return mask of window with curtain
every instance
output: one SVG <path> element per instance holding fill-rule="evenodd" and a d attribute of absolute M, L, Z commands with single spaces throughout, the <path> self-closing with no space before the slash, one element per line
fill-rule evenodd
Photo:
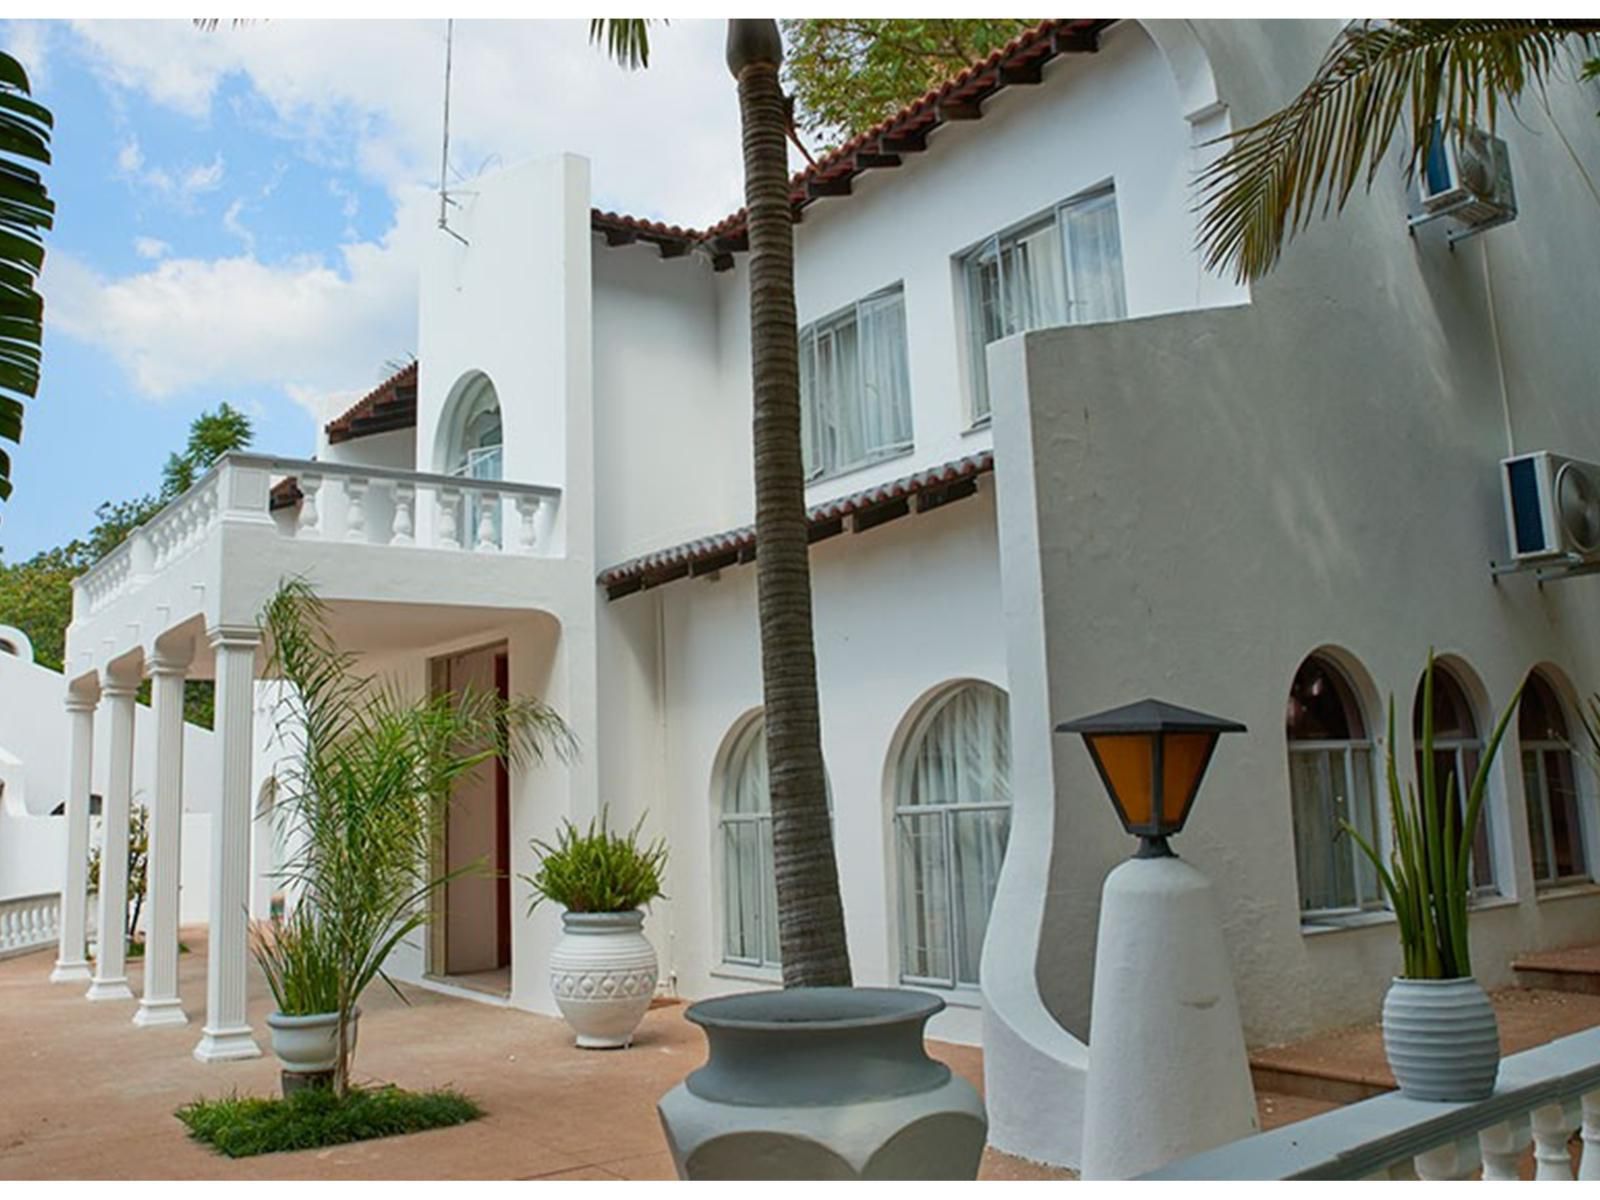
<path fill-rule="evenodd" d="M 802 413 L 807 479 L 821 478 L 910 450 L 913 444 L 903 289 L 898 285 L 860 301 L 844 312 L 806 327 L 800 334 Z"/>
<path fill-rule="evenodd" d="M 1009 832 L 1011 798 L 1008 700 L 1004 692 L 990 685 L 974 683 L 959 687 L 933 705 L 908 745 L 898 771 L 899 791 L 895 813 L 902 982 L 946 987 L 978 986 L 982 946 Z"/>
<path fill-rule="evenodd" d="M 503 432 L 500 406 L 495 388 L 488 378 L 480 374 L 459 399 L 460 415 L 449 459 L 449 473 L 474 480 L 497 481 L 503 479 Z M 466 546 L 477 542 L 485 510 L 483 497 L 473 491 L 466 497 L 460 534 Z M 486 510 L 490 519 L 492 544 L 502 545 L 502 516 L 499 506 Z"/>
<path fill-rule="evenodd" d="M 968 319 L 972 353 L 974 420 L 986 419 L 990 411 L 984 352 L 986 345 L 1016 333 L 1053 326 L 1120 319 L 1126 315 L 1121 248 L 1114 190 L 1106 189 L 1068 200 L 1049 214 L 1014 231 L 991 238 L 962 261 L 968 296 Z"/>
<path fill-rule="evenodd" d="M 775 884 L 772 867 L 772 819 L 769 793 L 764 721 L 757 718 L 740 735 L 728 763 L 719 816 L 719 838 L 721 845 L 723 905 L 723 959 L 728 963 L 773 968 L 780 966 Z"/>
<path fill-rule="evenodd" d="M 1484 743 L 1472 705 L 1460 680 L 1446 665 L 1435 662 L 1433 676 L 1434 769 L 1437 793 L 1445 803 L 1453 804 L 1458 822 L 1464 817 L 1464 802 L 1481 762 Z M 1474 893 L 1494 893 L 1497 889 L 1491 833 L 1491 798 L 1484 797 L 1469 859 L 1469 885 Z M 1423 728 L 1423 685 L 1419 683 L 1414 703 L 1413 734 L 1419 743 L 1416 755 L 1416 783 L 1420 793 L 1423 765 L 1420 744 Z"/>
<path fill-rule="evenodd" d="M 1381 852 L 1381 834 L 1375 799 L 1372 745 L 1354 689 L 1338 666 L 1325 655 L 1312 655 L 1303 662 L 1291 685 L 1286 714 L 1291 803 L 1302 916 L 1308 921 L 1382 908 L 1383 900 L 1376 873 L 1342 825 L 1347 822 Z"/>
<path fill-rule="evenodd" d="M 1550 682 L 1536 670 L 1530 675 L 1519 702 L 1518 723 L 1525 797 L 1535 880 L 1541 886 L 1589 879 L 1580 814 L 1580 795 L 1564 709 Z"/>

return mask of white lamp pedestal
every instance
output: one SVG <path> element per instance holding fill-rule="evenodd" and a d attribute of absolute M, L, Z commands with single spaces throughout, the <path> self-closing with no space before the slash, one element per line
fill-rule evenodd
<path fill-rule="evenodd" d="M 1182 860 L 1171 857 L 1133 858 L 1111 871 L 1103 887 L 1096 952 L 1084 1128 L 1082 1178 L 1127 1179 L 1186 1156 L 1247 1136 L 1258 1129 L 1254 1094 L 1227 952 L 1211 887 L 1205 876 Z"/>

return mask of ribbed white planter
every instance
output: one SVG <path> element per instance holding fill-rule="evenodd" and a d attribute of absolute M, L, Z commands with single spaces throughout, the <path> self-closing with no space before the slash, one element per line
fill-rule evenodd
<path fill-rule="evenodd" d="M 1395 978 L 1384 1000 L 1382 1024 L 1385 1052 L 1401 1093 L 1416 1100 L 1469 1103 L 1492 1095 L 1498 1072 L 1500 1052 L 1496 1014 L 1483 988 L 1471 978 L 1432 981 Z"/>
<path fill-rule="evenodd" d="M 576 1033 L 576 1045 L 585 1048 L 627 1048 L 653 997 L 659 976 L 656 951 L 642 933 L 643 912 L 635 911 L 616 913 L 563 913 L 564 932 L 550 958 L 550 986 L 561 1012 Z"/>
<path fill-rule="evenodd" d="M 338 1013 L 299 1015 L 286 1015 L 275 1010 L 265 1018 L 270 1030 L 272 1047 L 283 1071 L 298 1075 L 312 1075 L 334 1071 L 337 1063 L 338 1041 Z M 349 1050 L 354 1051 L 360 1013 L 358 1008 L 352 1013 L 347 1032 Z"/>

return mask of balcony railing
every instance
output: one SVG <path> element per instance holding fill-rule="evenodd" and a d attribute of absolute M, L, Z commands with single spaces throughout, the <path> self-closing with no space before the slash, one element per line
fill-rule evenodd
<path fill-rule="evenodd" d="M 1460 1180 L 1480 1176 L 1489 1181 L 1517 1180 L 1531 1144 L 1534 1180 L 1574 1180 L 1569 1142 L 1575 1132 L 1581 1132 L 1580 1180 L 1600 1181 L 1600 1029 L 1596 1027 L 1503 1059 L 1495 1095 L 1480 1102 L 1457 1104 L 1423 1102 L 1388 1093 L 1171 1163 L 1143 1178 L 1164 1180 L 1355 1179 Z"/>
<path fill-rule="evenodd" d="M 79 611 L 91 615 L 191 553 L 221 521 L 233 519 L 258 524 L 274 521 L 282 535 L 297 540 L 330 540 L 388 546 L 410 546 L 467 552 L 537 556 L 545 552 L 541 541 L 562 492 L 551 486 L 236 453 L 225 456 L 204 478 L 171 503 L 77 581 Z M 271 488 L 285 480 L 294 479 L 300 496 L 297 512 L 272 515 Z"/>
<path fill-rule="evenodd" d="M 60 894 L 48 894 L 0 900 L 0 959 L 29 952 L 55 943 L 59 939 Z"/>

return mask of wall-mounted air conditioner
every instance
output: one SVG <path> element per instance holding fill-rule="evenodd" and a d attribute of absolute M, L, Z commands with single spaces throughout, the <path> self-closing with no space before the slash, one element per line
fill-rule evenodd
<path fill-rule="evenodd" d="M 1522 562 L 1542 560 L 1600 560 L 1600 465 L 1541 450 L 1502 460 L 1502 485 L 1511 557 Z"/>
<path fill-rule="evenodd" d="M 1458 143 L 1458 139 L 1436 124 L 1418 183 L 1422 212 L 1410 219 L 1413 226 L 1439 218 L 1448 218 L 1454 226 L 1447 238 L 1451 243 L 1516 219 L 1517 206 L 1508 150 L 1504 141 L 1476 128 L 1468 128 Z"/>

